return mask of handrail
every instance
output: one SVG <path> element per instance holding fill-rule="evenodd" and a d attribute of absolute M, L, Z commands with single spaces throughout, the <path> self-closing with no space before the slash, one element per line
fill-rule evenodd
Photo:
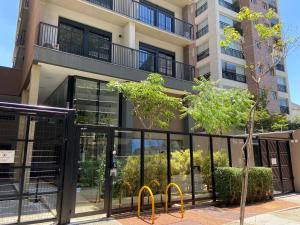
<path fill-rule="evenodd" d="M 152 224 L 154 224 L 155 218 L 155 210 L 154 197 L 151 189 L 149 188 L 151 187 L 149 187 L 145 185 L 146 186 L 144 186 L 139 190 L 138 201 L 138 218 L 140 218 L 141 201 L 141 196 L 142 192 L 146 189 L 150 194 L 152 201 Z"/>
<path fill-rule="evenodd" d="M 165 203 L 165 209 L 167 214 L 168 210 L 168 190 L 171 188 L 169 187 L 175 186 L 178 191 L 180 195 L 181 206 L 181 210 L 182 218 L 184 217 L 184 209 L 183 196 L 182 192 L 180 188 L 177 184 L 173 183 L 169 183 L 171 184 L 167 185 L 165 194 L 166 198 Z"/>

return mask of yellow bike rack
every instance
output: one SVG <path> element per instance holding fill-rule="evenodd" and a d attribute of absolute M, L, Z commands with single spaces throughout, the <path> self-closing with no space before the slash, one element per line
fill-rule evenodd
<path fill-rule="evenodd" d="M 155 216 L 155 210 L 154 197 L 152 192 L 150 188 L 151 187 L 149 187 L 145 185 L 146 186 L 144 186 L 139 190 L 138 201 L 138 218 L 140 218 L 141 201 L 141 196 L 143 191 L 146 189 L 149 193 L 151 197 L 152 201 L 152 224 L 154 224 Z"/>
<path fill-rule="evenodd" d="M 177 184 L 173 183 L 171 183 L 166 187 L 165 198 L 166 196 L 165 205 L 166 214 L 168 211 L 168 192 L 170 188 L 170 187 L 175 186 L 178 191 L 180 195 L 181 206 L 181 210 L 182 218 L 184 218 L 184 209 L 183 196 L 182 192 L 180 188 Z"/>

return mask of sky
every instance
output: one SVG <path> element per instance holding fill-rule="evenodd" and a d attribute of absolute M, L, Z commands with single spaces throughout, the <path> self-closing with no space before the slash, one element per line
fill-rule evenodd
<path fill-rule="evenodd" d="M 0 66 L 12 67 L 12 56 L 14 47 L 16 28 L 18 12 L 18 4 L 19 0 L 3 0 L 0 9 L 0 25 L 1 29 L 0 34 Z M 279 0 L 281 17 L 283 24 L 289 31 L 289 35 L 293 37 L 300 36 L 300 0 Z M 292 102 L 296 103 L 300 105 L 300 47 L 289 55 L 287 59 L 287 65 L 289 76 L 289 80 L 291 96 Z"/>

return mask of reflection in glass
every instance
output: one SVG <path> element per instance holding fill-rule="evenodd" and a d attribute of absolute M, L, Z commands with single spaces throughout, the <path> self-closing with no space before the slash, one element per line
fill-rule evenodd
<path fill-rule="evenodd" d="M 192 190 L 191 173 L 190 162 L 189 135 L 171 135 L 171 182 L 176 183 L 180 188 L 183 194 L 185 200 L 192 200 Z M 179 194 L 176 188 L 172 187 L 171 190 L 171 201 L 176 201 L 180 200 Z"/>
<path fill-rule="evenodd" d="M 165 190 L 167 183 L 167 147 L 166 134 L 154 133 L 145 133 L 145 146 L 144 181 L 145 185 L 149 185 L 153 192 L 155 200 L 155 203 L 162 203 L 164 202 L 163 198 L 163 194 Z M 144 203 L 145 205 L 150 204 L 149 200 L 147 196 L 145 196 Z"/>
<path fill-rule="evenodd" d="M 104 188 L 105 178 L 106 152 L 107 138 L 106 134 L 90 132 L 83 132 L 80 138 L 80 145 L 81 149 L 80 153 L 79 170 L 77 185 L 76 204 L 75 213 L 87 212 L 94 211 L 104 210 L 104 196 L 105 192 Z"/>
<path fill-rule="evenodd" d="M 113 179 L 112 198 L 112 209 L 129 207 L 132 208 L 137 205 L 137 199 L 138 193 L 140 186 L 140 144 L 140 132 L 134 132 L 128 131 L 124 132 L 120 131 L 116 131 L 115 136 L 113 158 L 113 162 L 114 166 L 117 170 L 117 175 Z"/>

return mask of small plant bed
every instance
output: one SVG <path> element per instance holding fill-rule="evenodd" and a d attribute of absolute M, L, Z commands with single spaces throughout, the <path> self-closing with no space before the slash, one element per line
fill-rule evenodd
<path fill-rule="evenodd" d="M 228 205 L 235 205 L 240 203 L 242 184 L 241 180 L 242 172 L 242 168 L 226 167 L 217 167 L 215 170 L 215 180 L 217 197 L 220 203 Z M 258 167 L 249 168 L 249 181 L 247 199 L 247 203 L 252 203 L 261 202 L 274 199 L 273 198 L 272 172 L 271 168 Z"/>

